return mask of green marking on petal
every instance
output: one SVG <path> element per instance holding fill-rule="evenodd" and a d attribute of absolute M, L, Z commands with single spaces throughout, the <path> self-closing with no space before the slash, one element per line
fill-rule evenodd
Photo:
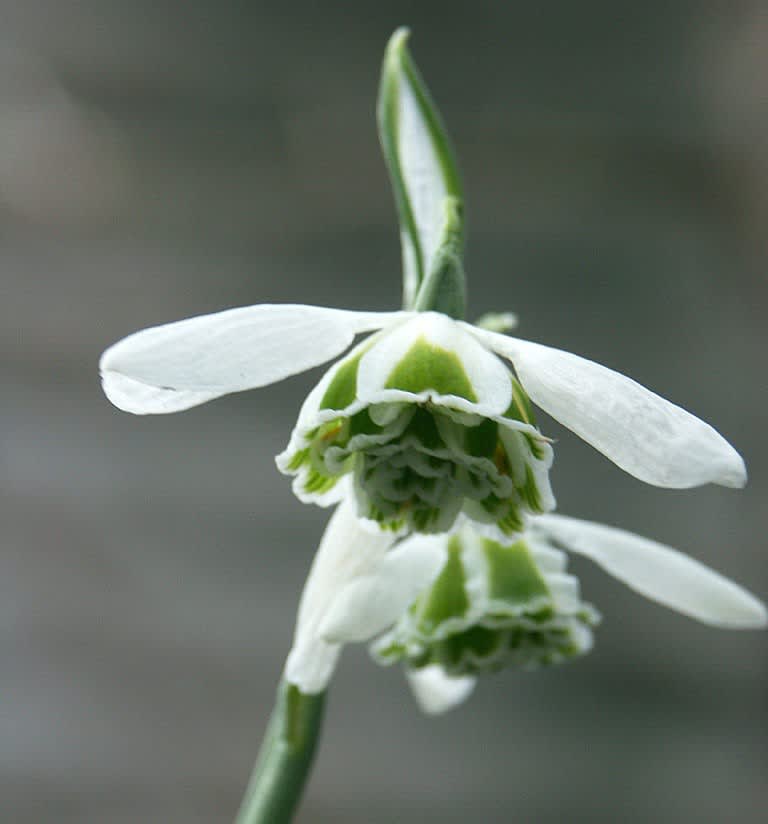
<path fill-rule="evenodd" d="M 456 535 L 448 543 L 448 559 L 429 592 L 425 594 L 424 600 L 417 602 L 416 609 L 421 630 L 427 632 L 449 618 L 460 617 L 464 615 L 469 607 L 469 601 L 464 588 L 465 574 L 461 558 L 461 543 Z"/>
<path fill-rule="evenodd" d="M 504 601 L 514 605 L 526 604 L 538 598 L 549 596 L 549 591 L 535 564 L 525 543 L 521 541 L 506 546 L 486 538 L 481 545 L 488 565 L 489 596 L 493 600 Z"/>
<path fill-rule="evenodd" d="M 350 429 L 349 433 L 351 438 L 358 435 L 373 435 L 378 434 L 382 431 L 382 427 L 378 426 L 371 418 L 367 409 L 363 409 L 350 418 Z"/>
<path fill-rule="evenodd" d="M 536 424 L 534 413 L 530 400 L 518 380 L 511 377 L 512 389 L 512 400 L 510 406 L 504 414 L 505 417 L 535 426 Z"/>
<path fill-rule="evenodd" d="M 493 460 L 496 454 L 498 443 L 498 425 L 495 421 L 488 419 L 484 419 L 479 425 L 466 428 L 465 435 L 465 448 L 468 453 L 474 457 L 483 457 Z"/>
<path fill-rule="evenodd" d="M 475 403 L 477 399 L 469 379 L 458 356 L 454 353 L 429 343 L 423 338 L 419 338 L 389 375 L 385 388 L 395 389 L 416 394 L 426 391 L 431 391 L 441 395 L 453 395 Z"/>
<path fill-rule="evenodd" d="M 524 527 L 523 519 L 518 509 L 510 503 L 508 512 L 501 518 L 497 520 L 497 525 L 502 532 L 508 536 L 513 536 L 521 532 Z"/>
<path fill-rule="evenodd" d="M 357 373 L 360 360 L 365 352 L 361 350 L 358 354 L 341 364 L 330 384 L 327 388 L 320 403 L 319 409 L 331 409 L 342 410 L 349 406 L 356 398 L 357 386 Z"/>
<path fill-rule="evenodd" d="M 406 432 L 415 436 L 422 445 L 428 449 L 435 450 L 446 447 L 442 439 L 434 417 L 430 412 L 423 408 L 417 408 L 407 428 Z"/>
<path fill-rule="evenodd" d="M 517 490 L 529 510 L 535 513 L 541 513 L 543 510 L 540 494 L 534 473 L 530 466 L 526 463 L 525 470 L 526 477 L 525 484 Z"/>
<path fill-rule="evenodd" d="M 527 442 L 532 455 L 537 460 L 542 461 L 545 457 L 545 449 L 542 441 L 528 433 L 524 432 L 523 436 Z"/>
<path fill-rule="evenodd" d="M 326 476 L 312 469 L 310 469 L 306 476 L 303 486 L 305 492 L 308 493 L 322 494 L 330 490 L 335 486 L 339 479 L 338 477 Z"/>
<path fill-rule="evenodd" d="M 304 463 L 309 460 L 310 448 L 305 448 L 296 452 L 291 458 L 286 468 L 290 472 L 297 472 Z"/>

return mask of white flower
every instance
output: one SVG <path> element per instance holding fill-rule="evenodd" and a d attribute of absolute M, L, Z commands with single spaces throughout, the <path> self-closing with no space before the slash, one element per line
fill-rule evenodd
<path fill-rule="evenodd" d="M 307 695 L 323 692 L 332 677 L 343 643 L 365 641 L 381 633 L 400 616 L 424 588 L 429 586 L 443 564 L 444 552 L 439 546 L 415 544 L 393 547 L 395 538 L 379 530 L 373 531 L 354 515 L 354 503 L 348 495 L 331 516 L 315 557 L 302 594 L 293 644 L 285 668 L 285 679 Z"/>
<path fill-rule="evenodd" d="M 616 528 L 564 516 L 549 514 L 530 518 L 525 533 L 513 542 L 493 541 L 466 524 L 451 536 L 413 536 L 402 543 L 401 552 L 417 547 L 445 547 L 447 561 L 429 589 L 421 593 L 393 628 L 370 647 L 374 658 L 385 665 L 401 660 L 419 705 L 428 713 L 445 712 L 468 697 L 479 673 L 504 667 L 528 669 L 578 656 L 591 649 L 591 629 L 598 617 L 592 608 L 580 601 L 578 581 L 566 573 L 564 550 L 586 556 L 640 594 L 706 624 L 725 629 L 763 628 L 768 620 L 765 605 L 739 585 L 680 552 L 656 542 Z"/>
<path fill-rule="evenodd" d="M 472 518 L 497 525 L 507 534 L 522 529 L 522 511 L 543 512 L 555 505 L 547 477 L 553 450 L 536 429 L 525 394 L 502 362 L 455 322 L 440 313 L 420 313 L 363 342 L 326 374 L 304 403 L 289 446 L 276 460 L 281 471 L 296 475 L 294 491 L 302 501 L 322 503 L 337 501 L 336 484 L 347 472 L 354 475 L 358 514 L 394 531 L 442 532 L 450 529 L 462 507 Z"/>
<path fill-rule="evenodd" d="M 282 471 L 295 475 L 294 490 L 301 499 L 327 505 L 340 501 L 339 479 L 348 474 L 354 477 L 358 514 L 394 532 L 440 532 L 450 528 L 461 511 L 510 535 L 521 530 L 524 514 L 546 512 L 555 506 L 547 475 L 553 451 L 536 427 L 528 397 L 628 472 L 651 484 L 681 488 L 712 482 L 741 487 L 747 480 L 743 460 L 712 427 L 621 375 L 578 356 L 498 333 L 513 318 L 498 315 L 487 320 L 493 330 L 463 323 L 464 301 L 462 193 L 457 169 L 441 119 L 406 48 L 408 32 L 401 28 L 391 38 L 384 61 L 378 106 L 380 138 L 395 194 L 403 252 L 405 312 L 359 312 L 299 305 L 263 305 L 231 310 L 144 330 L 112 346 L 101 359 L 104 390 L 116 406 L 136 414 L 177 412 L 229 393 L 267 385 L 340 356 L 360 333 L 375 332 L 328 372 L 305 402 L 288 448 L 277 459 Z"/>
<path fill-rule="evenodd" d="M 370 647 L 374 659 L 385 665 L 401 661 L 421 708 L 430 713 L 442 712 L 468 695 L 478 675 L 507 668 L 531 670 L 560 663 L 587 653 L 592 647 L 592 629 L 600 619 L 594 608 L 581 600 L 578 580 L 566 572 L 566 554 L 526 534 L 511 541 L 488 538 L 466 521 L 454 534 L 439 536 L 417 536 L 403 541 L 403 550 L 419 547 L 443 548 L 446 559 L 439 574 L 400 617 L 394 627 Z"/>
<path fill-rule="evenodd" d="M 301 498 L 328 505 L 341 499 L 336 481 L 348 472 L 355 476 L 359 513 L 394 528 L 440 531 L 449 527 L 463 506 L 473 518 L 496 522 L 509 533 L 519 529 L 520 512 L 543 512 L 555 505 L 546 474 L 552 458 L 550 446 L 534 425 L 526 396 L 632 475 L 657 486 L 681 488 L 712 482 L 740 488 L 747 479 L 742 457 L 711 426 L 621 374 L 573 354 L 476 327 L 435 312 L 359 312 L 299 305 L 259 305 L 193 318 L 135 333 L 107 349 L 100 361 L 104 392 L 117 407 L 138 414 L 176 412 L 226 394 L 267 385 L 341 355 L 358 333 L 380 330 L 357 346 L 324 376 L 305 403 L 287 450 L 278 459 L 283 471 L 298 474 L 293 488 Z M 514 380 L 501 358 L 510 360 L 518 380 Z"/>

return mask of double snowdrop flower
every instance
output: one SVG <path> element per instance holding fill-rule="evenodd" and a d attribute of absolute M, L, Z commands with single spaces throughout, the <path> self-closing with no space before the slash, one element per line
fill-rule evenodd
<path fill-rule="evenodd" d="M 523 514 L 550 511 L 555 504 L 547 477 L 553 450 L 535 425 L 529 399 L 634 476 L 657 486 L 680 488 L 711 482 L 739 487 L 747 476 L 741 456 L 711 426 L 617 372 L 571 353 L 480 328 L 435 312 L 360 312 L 301 305 L 258 305 L 185 320 L 135 333 L 106 350 L 100 362 L 104 391 L 117 407 L 138 414 L 179 412 L 228 393 L 264 386 L 323 363 L 342 353 L 359 333 L 375 331 L 325 374 L 306 400 L 287 449 L 277 458 L 280 469 L 296 476 L 293 489 L 302 500 L 331 506 L 341 500 L 340 478 L 352 475 L 358 515 L 393 531 L 443 532 L 451 527 L 460 511 L 511 534 L 521 529 Z"/>
<path fill-rule="evenodd" d="M 411 532 L 440 533 L 452 528 L 460 512 L 509 536 L 521 531 L 525 516 L 550 511 L 555 503 L 548 479 L 552 447 L 536 426 L 531 400 L 635 477 L 658 486 L 684 488 L 710 482 L 739 487 L 747 480 L 741 457 L 711 426 L 618 373 L 576 355 L 498 332 L 499 318 L 509 326 L 509 316 L 495 316 L 496 328 L 463 323 L 464 299 L 462 194 L 455 162 L 436 108 L 406 49 L 407 30 L 395 32 L 385 54 L 378 108 L 379 132 L 398 207 L 403 256 L 405 312 L 366 312 L 302 305 L 257 305 L 184 320 L 135 333 L 109 348 L 100 360 L 104 391 L 117 407 L 140 415 L 181 411 L 229 393 L 265 386 L 342 356 L 358 335 L 371 332 L 326 373 L 304 403 L 287 449 L 277 458 L 280 470 L 294 477 L 294 491 L 300 499 L 326 506 L 340 502 L 343 477 L 351 476 L 358 515 L 399 536 Z"/>
<path fill-rule="evenodd" d="M 379 663 L 402 662 L 420 705 L 428 712 L 443 712 L 468 697 L 479 674 L 509 666 L 526 669 L 557 664 L 588 652 L 599 615 L 580 597 L 578 581 L 567 573 L 565 550 L 585 555 L 641 594 L 709 624 L 733 628 L 765 626 L 766 608 L 749 593 L 675 550 L 617 529 L 550 514 L 556 503 L 548 480 L 553 448 L 536 424 L 532 405 L 537 405 L 633 476 L 660 487 L 687 488 L 711 482 L 738 488 L 746 483 L 745 463 L 731 445 L 708 424 L 623 375 L 577 355 L 501 333 L 513 325 L 510 316 L 496 316 L 474 325 L 464 322 L 463 228 L 459 179 L 439 116 L 406 50 L 407 32 L 400 30 L 391 39 L 384 64 L 378 110 L 381 142 L 395 192 L 403 253 L 405 311 L 367 312 L 294 304 L 249 306 L 138 331 L 107 349 L 100 363 L 104 391 L 115 406 L 134 414 L 162 414 L 183 411 L 230 393 L 263 387 L 340 357 L 307 396 L 286 449 L 276 459 L 281 471 L 293 477 L 293 490 L 302 501 L 335 507 L 305 585 L 284 678 L 305 694 L 324 692 L 344 643 L 373 641 L 371 652 Z"/>
<path fill-rule="evenodd" d="M 374 659 L 384 665 L 401 661 L 420 706 L 429 713 L 441 712 L 469 694 L 478 675 L 507 668 L 531 670 L 560 663 L 588 652 L 592 646 L 592 628 L 600 620 L 596 610 L 580 599 L 578 579 L 566 573 L 566 555 L 554 548 L 520 535 L 512 542 L 489 539 L 466 523 L 452 536 L 418 536 L 405 542 L 402 551 L 413 550 L 417 547 L 440 546 L 446 554 L 440 574 L 400 617 L 395 626 L 370 647 Z"/>
<path fill-rule="evenodd" d="M 639 594 L 708 625 L 730 630 L 766 627 L 766 607 L 742 587 L 686 555 L 660 543 L 614 527 L 553 514 L 530 517 L 522 533 L 512 538 L 499 538 L 462 517 L 453 532 L 441 535 L 415 535 L 399 541 L 390 533 L 374 528 L 355 516 L 353 499 L 347 494 L 332 515 L 317 552 L 302 595 L 294 641 L 285 669 L 285 678 L 306 694 L 321 693 L 328 685 L 344 644 L 371 641 L 371 655 L 380 664 L 402 663 L 419 706 L 430 715 L 445 712 L 469 697 L 480 674 L 506 669 L 533 670 L 569 661 L 591 651 L 598 612 L 581 598 L 578 579 L 568 573 L 566 551 L 586 557 Z"/>
<path fill-rule="evenodd" d="M 641 481 L 678 489 L 710 482 L 739 487 L 747 480 L 742 458 L 712 427 L 620 374 L 581 357 L 499 332 L 499 320 L 511 326 L 509 316 L 495 316 L 495 329 L 463 322 L 464 300 L 462 193 L 455 164 L 440 117 L 406 49 L 407 31 L 398 30 L 387 46 L 378 105 L 379 132 L 397 203 L 403 254 L 405 312 L 365 312 L 301 305 L 257 305 L 184 320 L 133 334 L 108 349 L 100 360 L 104 391 L 117 407 L 140 415 L 181 411 L 229 393 L 265 386 L 342 356 L 359 334 L 371 333 L 328 371 L 304 403 L 287 449 L 277 458 L 280 470 L 295 477 L 293 490 L 301 500 L 328 506 L 341 501 L 341 478 L 352 477 L 357 514 L 398 535 L 410 532 L 440 533 L 451 528 L 461 512 L 510 536 L 521 530 L 525 516 L 550 511 L 555 504 L 548 478 L 553 449 L 535 424 L 532 401 Z"/>
<path fill-rule="evenodd" d="M 448 708 L 444 692 L 456 695 L 461 684 L 468 693 L 478 673 L 514 666 L 530 669 L 558 662 L 585 652 L 591 647 L 591 628 L 597 621 L 597 612 L 580 600 L 578 581 L 565 573 L 565 554 L 521 539 L 503 544 L 480 536 L 467 522 L 453 535 L 422 536 L 397 542 L 391 533 L 372 528 L 354 515 L 352 497 L 345 497 L 331 516 L 306 582 L 299 609 L 294 642 L 285 667 L 285 679 L 306 694 L 322 692 L 329 683 L 344 644 L 378 639 L 371 648 L 376 659 L 385 665 L 402 660 L 420 703 L 429 713 Z M 437 672 L 443 674 L 442 698 L 430 697 L 428 683 L 436 689 Z"/>
<path fill-rule="evenodd" d="M 490 538 L 467 522 L 449 536 L 413 536 L 402 543 L 398 551 L 403 554 L 442 550 L 445 558 L 439 574 L 399 618 L 394 627 L 371 645 L 373 659 L 383 664 L 402 663 L 418 704 L 430 715 L 447 711 L 469 696 L 480 674 L 505 668 L 529 670 L 563 662 L 587 653 L 592 647 L 592 629 L 600 619 L 595 609 L 581 600 L 578 580 L 566 572 L 565 550 L 590 558 L 608 573 L 646 597 L 711 626 L 729 629 L 765 628 L 767 619 L 766 607 L 745 589 L 682 553 L 654 541 L 617 528 L 560 515 L 548 514 L 530 518 L 524 533 L 509 541 Z"/>

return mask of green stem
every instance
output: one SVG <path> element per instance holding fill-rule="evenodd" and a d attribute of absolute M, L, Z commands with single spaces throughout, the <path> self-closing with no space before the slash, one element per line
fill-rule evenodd
<path fill-rule="evenodd" d="M 258 758 L 235 824 L 288 824 L 299 801 L 312 763 L 322 722 L 325 693 L 313 695 L 301 693 L 296 687 L 282 680 L 278 688 L 276 702 Z"/>

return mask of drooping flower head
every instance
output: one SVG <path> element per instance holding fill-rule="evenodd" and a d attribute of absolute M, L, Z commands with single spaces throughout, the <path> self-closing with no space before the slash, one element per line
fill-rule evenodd
<path fill-rule="evenodd" d="M 381 663 L 403 662 L 411 671 L 437 665 L 450 677 L 473 676 L 510 667 L 528 670 L 559 663 L 587 652 L 593 646 L 591 629 L 598 621 L 598 613 L 580 598 L 578 580 L 566 572 L 566 557 L 564 553 L 528 536 L 505 542 L 486 537 L 473 528 L 466 525 L 451 536 L 437 540 L 445 543 L 447 557 L 442 570 L 430 588 L 419 596 L 393 629 L 372 646 L 373 655 Z M 424 544 L 423 539 L 410 545 Z"/>
<path fill-rule="evenodd" d="M 547 511 L 554 503 L 546 473 L 552 460 L 551 446 L 535 425 L 529 398 L 632 475 L 654 485 L 681 489 L 709 482 L 741 487 L 747 479 L 743 461 L 730 444 L 709 425 L 624 376 L 576 355 L 467 324 L 433 312 L 358 312 L 299 305 L 259 305 L 190 319 L 135 333 L 107 350 L 100 361 L 104 390 L 115 406 L 139 414 L 176 412 L 230 393 L 263 386 L 324 362 L 346 350 L 358 333 L 379 330 L 328 371 L 307 399 L 287 449 L 277 458 L 282 471 L 296 475 L 294 490 L 300 498 L 328 506 L 341 500 L 337 479 L 345 475 L 354 476 L 358 513 L 390 529 L 432 532 L 450 528 L 460 510 L 478 521 L 496 523 L 505 533 L 518 530 L 521 514 Z M 511 360 L 514 376 L 501 359 Z"/>
<path fill-rule="evenodd" d="M 404 554 L 416 548 L 442 547 L 446 556 L 439 574 L 400 617 L 394 627 L 370 645 L 374 659 L 383 664 L 402 663 L 418 703 L 428 713 L 444 712 L 464 700 L 471 692 L 479 674 L 506 669 L 529 670 L 573 659 L 590 650 L 598 613 L 580 598 L 578 580 L 566 572 L 566 550 L 585 556 L 642 595 L 711 626 L 729 629 L 763 628 L 767 622 L 766 606 L 742 587 L 678 551 L 624 530 L 573 518 L 550 514 L 530 518 L 522 535 L 508 541 L 491 538 L 467 522 L 449 536 L 412 536 L 400 545 Z"/>
<path fill-rule="evenodd" d="M 342 476 L 353 475 L 359 514 L 392 531 L 442 532 L 450 529 L 461 510 L 477 520 L 496 524 L 506 534 L 521 531 L 523 512 L 543 512 L 555 505 L 547 477 L 553 451 L 536 427 L 526 394 L 502 362 L 468 333 L 442 314 L 424 312 L 364 341 L 326 374 L 304 403 L 289 446 L 277 459 L 280 470 L 297 476 L 293 488 L 302 501 L 322 502 L 337 498 L 334 491 Z"/>
<path fill-rule="evenodd" d="M 294 477 L 294 490 L 301 500 L 338 506 L 330 518 L 303 591 L 293 641 L 266 744 L 238 820 L 288 821 L 312 758 L 325 692 L 344 643 L 367 642 L 380 664 L 402 663 L 421 708 L 433 714 L 452 708 L 469 696 L 479 675 L 507 668 L 527 670 L 561 663 L 589 652 L 598 613 L 581 599 L 578 580 L 566 571 L 565 549 L 586 555 L 638 592 L 707 623 L 734 628 L 766 626 L 766 607 L 742 588 L 674 550 L 619 530 L 546 513 L 555 506 L 548 475 L 553 449 L 536 426 L 531 400 L 635 477 L 660 486 L 683 488 L 710 482 L 742 487 L 747 477 L 742 458 L 714 428 L 621 375 L 578 356 L 498 333 L 513 327 L 512 316 L 495 314 L 474 326 L 464 322 L 463 198 L 456 166 L 439 115 L 405 47 L 408 31 L 398 30 L 386 50 L 378 108 L 380 136 L 395 195 L 402 247 L 404 312 L 375 313 L 298 305 L 257 305 L 194 318 L 135 333 L 107 349 L 100 363 L 104 392 L 117 407 L 140 415 L 186 410 L 226 394 L 264 386 L 341 356 L 306 399 L 287 448 L 277 459 L 280 470 Z M 348 351 L 359 334 L 371 335 Z"/>
<path fill-rule="evenodd" d="M 288 447 L 277 459 L 281 470 L 295 476 L 294 491 L 303 500 L 330 506 L 340 500 L 339 479 L 352 476 L 358 514 L 394 533 L 437 532 L 451 528 L 460 512 L 509 536 L 520 530 L 524 515 L 545 512 L 555 505 L 547 474 L 553 456 L 549 442 L 536 427 L 530 400 L 633 475 L 658 486 L 685 488 L 709 482 L 742 487 L 747 477 L 742 457 L 712 427 L 622 375 L 575 355 L 463 322 L 464 300 L 462 194 L 453 156 L 439 117 L 405 47 L 407 33 L 401 30 L 392 38 L 385 58 L 379 104 L 380 135 L 396 197 L 403 251 L 405 311 L 399 312 L 360 312 L 301 305 L 257 305 L 171 323 L 131 335 L 105 351 L 100 364 L 104 390 L 116 406 L 137 414 L 178 412 L 232 392 L 264 386 L 343 355 L 359 334 L 374 332 L 331 368 L 305 402 Z"/>

